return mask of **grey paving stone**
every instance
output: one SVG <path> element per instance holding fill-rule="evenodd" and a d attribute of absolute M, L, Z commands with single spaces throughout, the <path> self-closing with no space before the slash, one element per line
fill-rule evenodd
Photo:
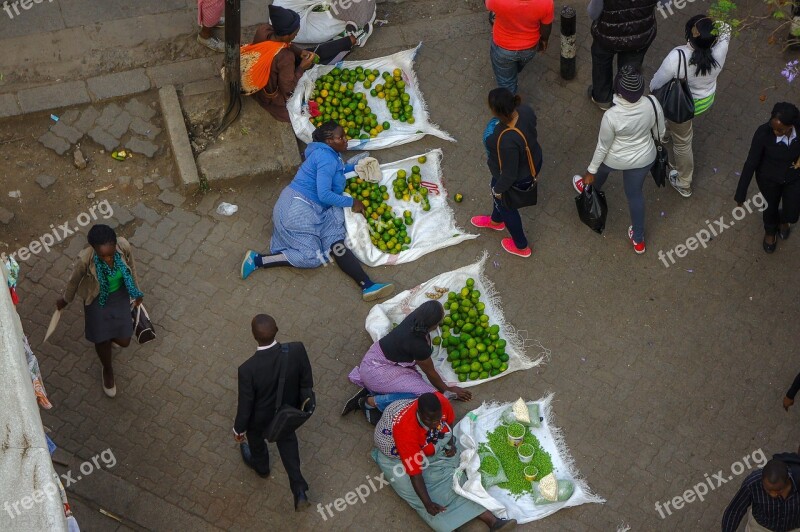
<path fill-rule="evenodd" d="M 135 137 L 131 137 L 124 146 L 135 153 L 142 154 L 149 158 L 152 158 L 158 150 L 158 146 L 152 142 Z"/>
<path fill-rule="evenodd" d="M 95 100 L 102 100 L 144 92 L 150 89 L 151 84 L 143 68 L 109 74 L 87 79 L 87 84 L 89 91 L 94 97 Z"/>
<path fill-rule="evenodd" d="M 62 155 L 68 151 L 71 145 L 65 140 L 49 131 L 37 139 L 44 145 L 44 146 L 55 151 L 58 155 Z"/>
<path fill-rule="evenodd" d="M 196 81 L 212 78 L 218 74 L 218 68 L 219 60 L 215 57 L 208 57 L 150 67 L 148 67 L 147 72 L 155 87 L 159 88 L 170 85 L 184 84 Z"/>
<path fill-rule="evenodd" d="M 103 109 L 99 117 L 96 119 L 95 124 L 101 128 L 105 129 L 109 129 L 112 125 L 118 116 L 122 111 L 120 107 L 114 103 L 111 103 Z"/>
<path fill-rule="evenodd" d="M 132 117 L 127 111 L 123 111 L 118 114 L 114 121 L 111 125 L 107 130 L 111 135 L 118 139 L 122 137 L 127 132 L 130 125 L 132 121 Z"/>
<path fill-rule="evenodd" d="M 31 281 L 35 283 L 39 283 L 43 276 L 48 272 L 49 266 L 48 262 L 44 260 L 37 260 L 36 264 L 31 269 L 26 271 L 24 275 L 26 279 Z"/>
<path fill-rule="evenodd" d="M 42 189 L 46 189 L 53 185 L 57 181 L 56 177 L 44 174 L 37 177 L 36 181 Z"/>
<path fill-rule="evenodd" d="M 62 122 L 68 125 L 72 125 L 77 120 L 80 115 L 80 111 L 76 109 L 71 109 L 61 114 L 59 118 L 59 122 Z"/>
<path fill-rule="evenodd" d="M 159 189 L 163 191 L 169 189 L 174 188 L 175 184 L 172 178 L 166 177 L 159 179 L 156 183 Z"/>
<path fill-rule="evenodd" d="M 28 113 L 88 103 L 91 101 L 85 85 L 83 81 L 71 81 L 40 87 L 22 90 L 17 93 L 17 97 L 22 113 Z"/>
<path fill-rule="evenodd" d="M 118 176 L 117 179 L 118 184 L 125 186 L 130 185 L 132 180 L 131 176 Z"/>
<path fill-rule="evenodd" d="M 119 143 L 119 140 L 108 133 L 98 125 L 93 128 L 88 134 L 91 139 L 102 146 L 107 151 L 111 151 L 118 147 Z"/>
<path fill-rule="evenodd" d="M 75 144 L 83 137 L 83 133 L 77 129 L 65 123 L 61 120 L 60 120 L 50 128 L 50 131 L 56 135 L 66 140 L 71 144 Z"/>
<path fill-rule="evenodd" d="M 112 218 L 116 219 L 121 225 L 125 225 L 133 221 L 134 221 L 135 217 L 129 209 L 121 205 L 117 204 L 112 204 L 112 209 L 113 213 Z"/>
<path fill-rule="evenodd" d="M 72 124 L 74 128 L 84 133 L 87 133 L 94 126 L 95 122 L 100 116 L 100 112 L 93 107 L 87 107 L 81 114 L 79 119 L 73 124 Z"/>
<path fill-rule="evenodd" d="M 141 102 L 137 98 L 133 98 L 125 104 L 124 109 L 134 117 L 138 117 L 144 121 L 149 121 L 157 114 L 156 110 Z"/>
<path fill-rule="evenodd" d="M 14 94 L 0 94 L 0 118 L 20 115 L 21 113 L 20 107 Z"/>
<path fill-rule="evenodd" d="M 181 205 L 185 202 L 186 198 L 179 194 L 170 190 L 165 190 L 159 195 L 158 199 L 163 203 L 177 207 Z"/>
<path fill-rule="evenodd" d="M 162 217 L 158 212 L 148 207 L 143 203 L 140 202 L 133 207 L 131 211 L 135 217 L 143 220 L 151 225 L 155 225 Z"/>
<path fill-rule="evenodd" d="M 154 140 L 161 132 L 162 130 L 153 124 L 143 120 L 136 115 L 130 125 L 130 130 L 135 133 L 150 140 Z"/>
<path fill-rule="evenodd" d="M 0 206 L 0 223 L 5 224 L 9 224 L 14 218 L 14 213 Z"/>

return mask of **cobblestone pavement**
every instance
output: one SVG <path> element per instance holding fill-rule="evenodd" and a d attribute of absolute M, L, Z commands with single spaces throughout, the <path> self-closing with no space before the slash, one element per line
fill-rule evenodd
<path fill-rule="evenodd" d="M 496 282 L 509 321 L 553 351 L 548 364 L 475 388 L 476 401 L 536 398 L 555 391 L 554 412 L 580 472 L 607 504 L 571 508 L 523 528 L 527 530 L 615 530 L 624 523 L 636 530 L 708 530 L 716 527 L 743 474 L 662 519 L 654 508 L 760 448 L 767 455 L 797 448 L 797 410 L 786 414 L 779 403 L 796 370 L 798 290 L 789 281 L 799 259 L 800 234 L 779 243 L 775 255 L 763 254 L 759 214 L 748 215 L 707 245 L 665 269 L 657 250 L 669 250 L 720 217 L 731 221 L 735 183 L 755 127 L 765 121 L 773 103 L 796 95 L 778 74 L 787 59 L 766 44 L 767 29 L 753 28 L 734 40 L 713 111 L 696 122 L 696 189 L 690 200 L 647 183 L 647 254 L 634 256 L 625 235 L 629 221 L 619 175 L 606 185 L 610 209 L 607 232 L 600 237 L 579 224 L 568 178 L 584 169 L 592 153 L 601 113 L 584 96 L 589 75 L 589 33 L 581 8 L 578 79 L 569 82 L 559 79 L 557 40 L 522 73 L 521 90 L 538 113 L 540 138 L 545 155 L 539 206 L 524 211 L 523 219 L 535 249 L 527 262 L 501 252 L 498 235 L 486 235 L 407 265 L 371 270 L 376 279 L 394 281 L 402 290 L 475 260 L 485 248 L 493 255 L 487 274 Z M 253 352 L 248 323 L 254 313 L 269 312 L 278 319 L 281 340 L 303 340 L 313 361 L 319 409 L 300 433 L 302 457 L 313 503 L 329 504 L 379 471 L 369 456 L 373 432 L 361 417 L 339 418 L 340 405 L 353 390 L 345 376 L 371 344 L 362 326 L 370 305 L 361 302 L 354 285 L 335 267 L 312 271 L 280 270 L 257 272 L 245 283 L 238 278 L 238 263 L 245 248 L 265 249 L 271 232 L 271 209 L 286 180 L 212 192 L 196 205 L 171 199 L 172 210 L 164 215 L 143 203 L 129 210 L 134 220 L 118 228 L 135 246 L 145 297 L 161 335 L 154 343 L 117 352 L 115 365 L 119 394 L 113 401 L 102 396 L 97 359 L 83 336 L 83 317 L 78 303 L 69 306 L 53 342 L 37 351 L 49 393 L 58 407 L 43 416 L 60 446 L 84 458 L 110 447 L 119 461 L 112 474 L 204 520 L 210 528 L 256 530 L 288 525 L 300 530 L 422 530 L 420 519 L 390 490 L 383 490 L 325 521 L 314 511 L 294 515 L 286 477 L 273 447 L 273 476 L 265 481 L 243 466 L 230 432 L 236 405 L 236 367 Z M 479 138 L 486 122 L 485 95 L 493 84 L 488 57 L 489 26 L 484 13 L 477 13 L 403 27 L 405 39 L 425 41 L 416 66 L 433 120 L 459 140 L 443 146 L 446 185 L 451 193 L 462 192 L 466 200 L 454 209 L 461 225 L 488 208 L 487 175 Z M 83 243 L 76 237 L 65 247 L 31 261 L 21 284 L 23 323 L 35 346 L 41 341 L 52 306 Z M 687 11 L 660 23 L 659 38 L 645 60 L 650 75 L 667 51 L 681 41 Z M 431 139 L 375 154 L 383 161 L 396 160 L 443 144 Z M 379 29 L 357 58 L 385 55 L 402 47 L 384 40 Z M 237 204 L 240 212 L 227 219 L 216 215 L 213 208 L 222 200 Z M 475 405 L 456 404 L 459 417 Z"/>

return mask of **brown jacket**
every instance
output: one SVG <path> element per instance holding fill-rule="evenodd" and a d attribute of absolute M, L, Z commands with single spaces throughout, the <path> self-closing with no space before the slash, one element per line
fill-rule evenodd
<path fill-rule="evenodd" d="M 89 246 L 80 252 L 76 261 L 73 266 L 73 271 L 65 289 L 63 298 L 68 303 L 74 300 L 76 295 L 84 300 L 84 305 L 90 305 L 99 294 L 99 283 L 93 258 L 95 253 L 93 248 Z M 119 237 L 117 243 L 117 250 L 121 253 L 123 261 L 130 271 L 136 284 L 140 287 L 130 244 L 125 238 Z"/>
<path fill-rule="evenodd" d="M 277 120 L 290 123 L 289 113 L 286 105 L 305 71 L 299 67 L 301 49 L 293 45 L 288 48 L 280 51 L 273 60 L 269 81 L 266 87 L 253 95 L 257 102 Z M 253 39 L 253 45 L 270 39 L 275 32 L 270 24 L 260 24 Z"/>

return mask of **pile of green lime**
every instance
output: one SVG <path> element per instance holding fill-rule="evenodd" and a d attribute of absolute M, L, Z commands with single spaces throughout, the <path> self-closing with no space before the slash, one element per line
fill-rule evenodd
<path fill-rule="evenodd" d="M 310 101 L 315 101 L 319 107 L 320 114 L 309 119 L 316 128 L 328 121 L 333 120 L 337 122 L 344 128 L 347 139 L 359 139 L 364 140 L 377 137 L 382 131 L 390 128 L 389 122 L 379 123 L 377 116 L 368 105 L 366 94 L 356 90 L 356 84 L 365 81 L 369 78 L 375 79 L 380 73 L 376 70 L 366 70 L 360 66 L 353 69 L 336 67 L 329 73 L 318 78 L 315 82 L 315 86 L 310 97 Z"/>
<path fill-rule="evenodd" d="M 410 176 L 408 171 L 404 169 L 398 170 L 395 178 L 392 184 L 395 197 L 398 200 L 417 203 L 421 203 L 422 209 L 426 212 L 430 210 L 430 205 L 428 197 L 429 192 L 427 188 L 422 185 L 421 168 L 415 164 L 410 170 Z M 418 158 L 419 164 L 424 164 L 427 159 L 424 155 Z"/>
<path fill-rule="evenodd" d="M 414 220 L 410 211 L 405 211 L 402 218 L 395 215 L 391 206 L 386 203 L 389 198 L 387 186 L 366 181 L 359 177 L 354 177 L 347 180 L 345 191 L 353 197 L 360 200 L 365 206 L 365 214 L 370 231 L 370 237 L 373 245 L 383 252 L 391 254 L 397 254 L 409 248 L 411 240 L 406 227 L 412 225 Z"/>
<path fill-rule="evenodd" d="M 370 89 L 370 94 L 375 97 L 385 100 L 388 109 L 391 114 L 393 119 L 410 124 L 415 124 L 415 119 L 413 115 L 414 109 L 410 102 L 410 96 L 405 90 L 406 84 L 402 77 L 402 69 L 396 68 L 391 73 L 387 72 L 380 73 L 384 83 L 379 83 L 372 88 L 372 81 L 379 81 L 375 76 L 371 81 L 367 75 L 367 80 L 364 84 L 365 89 Z"/>
<path fill-rule="evenodd" d="M 505 353 L 506 341 L 499 337 L 500 326 L 490 323 L 489 316 L 485 314 L 485 304 L 480 301 L 480 292 L 474 288 L 475 280 L 470 277 L 463 288 L 458 292 L 449 292 L 447 301 L 443 303 L 446 313 L 443 320 L 441 336 L 433 338 L 434 345 L 440 345 L 447 350 L 449 361 L 460 382 L 481 380 L 498 375 L 508 370 L 509 355 Z"/>

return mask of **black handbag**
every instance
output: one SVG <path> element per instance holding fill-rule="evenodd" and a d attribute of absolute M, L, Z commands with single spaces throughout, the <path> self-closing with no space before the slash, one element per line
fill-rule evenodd
<path fill-rule="evenodd" d="M 497 151 L 499 168 L 502 173 L 502 159 L 500 155 L 500 142 L 504 134 L 509 131 L 516 131 L 522 138 L 525 144 L 525 149 L 531 174 L 533 181 L 531 185 L 528 189 L 523 189 L 513 186 L 501 194 L 501 202 L 503 206 L 509 209 L 518 209 L 524 207 L 536 205 L 538 200 L 537 173 L 533 159 L 527 140 L 522 132 L 515 127 L 509 127 L 498 135 L 497 146 Z"/>
<path fill-rule="evenodd" d="M 266 432 L 266 440 L 273 443 L 284 438 L 294 432 L 310 418 L 315 408 L 315 400 L 313 390 L 308 398 L 304 401 L 300 409 L 290 405 L 282 404 L 283 394 L 288 364 L 288 355 L 289 349 L 288 345 L 281 345 L 280 373 L 275 405 L 275 413 L 272 421 L 269 425 Z"/>
<path fill-rule="evenodd" d="M 655 144 L 657 155 L 650 170 L 655 182 L 658 187 L 665 187 L 669 169 L 669 162 L 668 153 L 660 137 L 660 130 L 657 110 L 652 98 L 647 97 L 651 104 L 655 115 L 656 125 L 656 130 L 659 134 L 658 139 L 651 131 L 651 135 Z"/>
<path fill-rule="evenodd" d="M 676 123 L 683 123 L 692 119 L 695 114 L 695 103 L 688 85 L 688 62 L 683 51 L 679 49 L 679 63 L 677 76 L 652 93 L 658 100 L 662 107 L 665 118 Z M 684 70 L 684 74 L 681 78 L 681 66 Z"/>
<path fill-rule="evenodd" d="M 134 334 L 138 343 L 140 344 L 144 344 L 153 340 L 156 338 L 154 327 L 143 304 L 142 304 L 131 309 L 132 315 Z"/>

